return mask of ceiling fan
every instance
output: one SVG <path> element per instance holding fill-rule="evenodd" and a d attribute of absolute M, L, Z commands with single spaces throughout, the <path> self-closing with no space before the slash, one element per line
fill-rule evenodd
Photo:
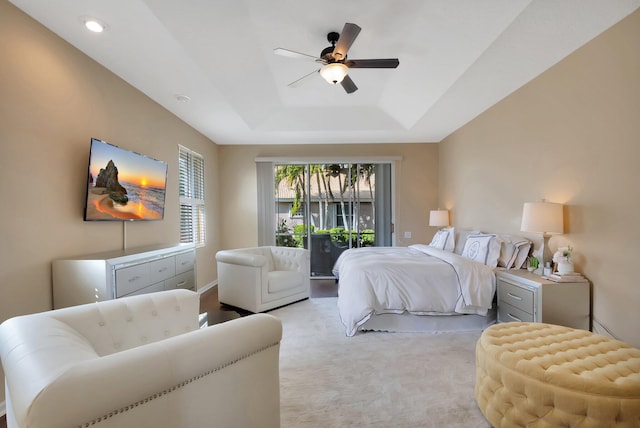
<path fill-rule="evenodd" d="M 290 87 L 296 87 L 303 83 L 309 78 L 318 72 L 328 82 L 332 84 L 336 84 L 340 83 L 347 93 L 354 93 L 358 88 L 348 74 L 349 68 L 396 68 L 399 64 L 398 58 L 376 59 L 347 59 L 347 52 L 362 29 L 357 25 L 352 23 L 345 23 L 344 27 L 341 34 L 334 32 L 328 33 L 327 39 L 332 45 L 323 49 L 319 57 L 281 48 L 274 49 L 275 54 L 292 58 L 311 60 L 323 64 L 321 68 L 312 72 L 289 84 Z"/>

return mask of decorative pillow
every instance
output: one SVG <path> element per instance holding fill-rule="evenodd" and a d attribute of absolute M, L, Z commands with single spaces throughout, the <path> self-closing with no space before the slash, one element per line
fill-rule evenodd
<path fill-rule="evenodd" d="M 498 259 L 498 266 L 510 269 L 512 268 L 519 253 L 519 248 L 523 245 L 530 244 L 529 240 L 521 237 L 508 235 L 499 235 L 498 238 L 502 241 L 499 258 Z"/>
<path fill-rule="evenodd" d="M 479 230 L 462 230 L 458 229 L 455 233 L 455 243 L 453 252 L 461 256 L 468 236 L 481 233 Z"/>
<path fill-rule="evenodd" d="M 434 235 L 431 242 L 429 246 L 440 249 L 443 249 L 446 242 L 446 238 L 448 237 L 448 233 L 444 230 L 438 230 Z"/>
<path fill-rule="evenodd" d="M 514 263 L 511 269 L 521 269 L 528 257 L 532 245 L 531 241 L 522 245 L 517 248 L 517 252 Z"/>
<path fill-rule="evenodd" d="M 498 259 L 498 266 L 503 267 L 508 269 L 512 266 L 517 253 L 516 249 L 515 244 L 511 242 L 507 242 L 503 241 L 501 246 L 500 255 Z"/>
<path fill-rule="evenodd" d="M 454 228 L 446 228 L 437 231 L 429 245 L 436 248 L 449 252 L 453 251 L 454 245 Z"/>
<path fill-rule="evenodd" d="M 500 254 L 501 241 L 497 239 L 496 234 L 477 234 L 468 236 L 461 256 L 484 264 L 490 267 L 496 267 L 498 258 Z"/>

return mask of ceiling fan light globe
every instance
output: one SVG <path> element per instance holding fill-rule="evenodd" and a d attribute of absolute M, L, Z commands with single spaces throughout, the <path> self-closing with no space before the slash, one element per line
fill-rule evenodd
<path fill-rule="evenodd" d="M 347 66 L 341 63 L 331 63 L 324 66 L 320 69 L 320 74 L 328 83 L 335 84 L 341 83 L 344 78 L 347 74 L 348 70 Z"/>

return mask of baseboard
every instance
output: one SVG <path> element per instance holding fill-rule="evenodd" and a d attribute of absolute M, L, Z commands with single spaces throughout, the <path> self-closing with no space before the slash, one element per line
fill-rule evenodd
<path fill-rule="evenodd" d="M 2 401 L 1 403 L 0 401 L 0 417 L 6 415 L 6 401 Z"/>
<path fill-rule="evenodd" d="M 217 280 L 214 281 L 208 284 L 201 288 L 197 289 L 198 294 L 202 294 L 208 291 L 214 287 L 218 284 Z"/>

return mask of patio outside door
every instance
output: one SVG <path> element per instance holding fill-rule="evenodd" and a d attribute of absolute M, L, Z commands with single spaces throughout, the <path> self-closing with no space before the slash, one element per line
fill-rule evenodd
<path fill-rule="evenodd" d="M 282 164 L 275 163 L 273 172 L 275 193 L 275 245 L 308 248 L 311 254 L 311 277 L 332 277 L 332 268 L 340 254 L 348 248 L 374 246 L 391 245 L 391 165 L 387 163 L 349 163 L 315 164 L 310 163 Z"/>

